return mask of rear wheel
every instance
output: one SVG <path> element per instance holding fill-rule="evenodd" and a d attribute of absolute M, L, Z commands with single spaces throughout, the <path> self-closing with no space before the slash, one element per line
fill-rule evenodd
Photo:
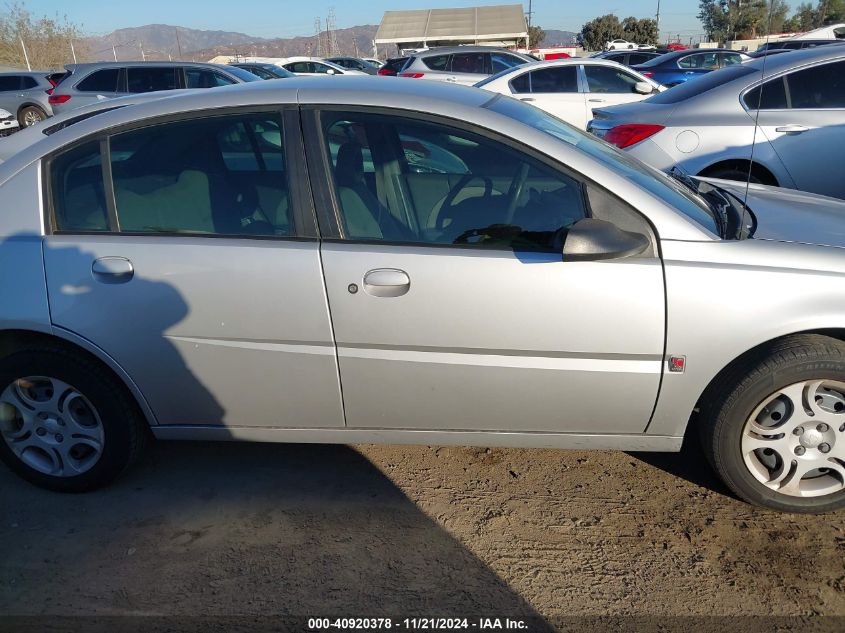
<path fill-rule="evenodd" d="M 21 109 L 18 114 L 18 121 L 21 127 L 29 127 L 47 118 L 46 112 L 36 106 L 28 106 Z"/>
<path fill-rule="evenodd" d="M 0 458 L 9 468 L 28 481 L 48 489 L 73 492 L 87 491 L 108 484 L 136 459 L 145 444 L 148 430 L 131 396 L 121 382 L 106 369 L 61 347 L 47 347 L 17 352 L 0 361 Z"/>
<path fill-rule="evenodd" d="M 701 432 L 704 448 L 713 466 L 729 488 L 742 498 L 757 505 L 790 512 L 821 513 L 845 507 L 845 346 L 841 341 L 818 335 L 800 335 L 780 341 L 764 358 L 759 358 L 748 367 L 731 372 L 703 403 Z"/>

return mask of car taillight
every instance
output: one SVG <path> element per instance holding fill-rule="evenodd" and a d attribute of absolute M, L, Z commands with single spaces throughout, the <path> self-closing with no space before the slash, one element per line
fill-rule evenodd
<path fill-rule="evenodd" d="M 54 90 L 55 86 L 54 87 L 49 89 L 45 91 L 48 95 L 52 95 Z"/>
<path fill-rule="evenodd" d="M 400 77 L 413 78 L 422 78 L 424 75 L 424 73 L 414 72 L 404 72 L 399 74 Z"/>
<path fill-rule="evenodd" d="M 626 148 L 642 141 L 662 130 L 664 126 L 653 124 L 623 124 L 612 128 L 608 130 L 604 138 L 608 142 L 620 148 Z"/>
<path fill-rule="evenodd" d="M 51 105 L 54 104 L 61 104 L 65 103 L 71 99 L 71 95 L 58 95 L 52 94 L 48 97 L 48 101 Z"/>
<path fill-rule="evenodd" d="M 654 76 L 654 72 L 650 71 L 643 71 L 640 73 L 646 77 L 651 78 Z"/>
<path fill-rule="evenodd" d="M 384 68 L 378 70 L 377 74 L 381 76 L 392 76 L 396 74 L 392 71 L 388 69 Z"/>

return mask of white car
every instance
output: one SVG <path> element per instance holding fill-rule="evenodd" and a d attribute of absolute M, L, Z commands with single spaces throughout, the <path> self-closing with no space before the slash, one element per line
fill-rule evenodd
<path fill-rule="evenodd" d="M 16 117 L 8 111 L 4 109 L 0 109 L 0 136 L 5 136 L 13 132 L 19 128 L 19 123 Z"/>
<path fill-rule="evenodd" d="M 651 49 L 655 48 L 652 46 L 642 45 L 622 39 L 616 39 L 607 42 L 604 49 L 605 51 L 618 50 Z"/>
<path fill-rule="evenodd" d="M 474 85 L 489 91 L 511 96 L 530 103 L 581 129 L 586 129 L 587 122 L 592 119 L 592 108 L 629 103 L 641 100 L 666 88 L 626 66 L 609 60 L 594 58 L 571 58 L 559 60 L 535 62 L 505 70 Z"/>
<path fill-rule="evenodd" d="M 308 76 L 342 76 L 346 75 L 355 76 L 366 76 L 366 73 L 358 70 L 344 68 L 338 65 L 319 58 L 303 57 L 292 57 L 285 60 L 281 65 L 285 69 L 297 75 Z"/>

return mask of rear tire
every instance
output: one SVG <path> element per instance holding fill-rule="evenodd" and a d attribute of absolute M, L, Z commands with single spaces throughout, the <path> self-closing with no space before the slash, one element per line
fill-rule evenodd
<path fill-rule="evenodd" d="M 65 492 L 89 491 L 109 484 L 140 456 L 148 440 L 149 429 L 134 400 L 124 385 L 106 368 L 86 357 L 60 346 L 46 345 L 13 353 L 0 360 L 0 458 L 10 469 L 29 482 L 47 489 Z"/>
<path fill-rule="evenodd" d="M 30 127 L 46 119 L 47 115 L 45 111 L 36 106 L 28 106 L 21 109 L 18 113 L 18 121 L 21 128 Z"/>
<path fill-rule="evenodd" d="M 752 504 L 781 511 L 801 513 L 824 513 L 845 507 L 845 343 L 828 337 L 808 334 L 786 337 L 744 365 L 727 372 L 703 398 L 699 429 L 705 454 L 716 472 L 736 495 Z"/>

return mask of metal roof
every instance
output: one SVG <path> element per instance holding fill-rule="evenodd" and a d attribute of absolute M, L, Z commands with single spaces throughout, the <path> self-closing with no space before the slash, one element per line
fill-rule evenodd
<path fill-rule="evenodd" d="M 527 38 L 528 32 L 522 4 L 478 7 L 397 11 L 386 11 L 375 37 L 375 44 L 383 44 L 434 41 L 470 41 Z"/>

